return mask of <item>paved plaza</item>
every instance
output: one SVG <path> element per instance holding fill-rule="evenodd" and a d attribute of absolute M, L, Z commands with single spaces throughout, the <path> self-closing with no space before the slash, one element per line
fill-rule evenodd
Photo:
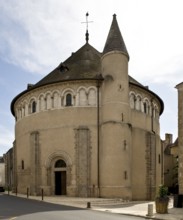
<path fill-rule="evenodd" d="M 179 220 L 183 220 L 183 208 L 174 208 L 173 205 L 173 198 L 170 198 L 170 200 L 168 210 L 168 214 L 157 214 L 155 210 L 155 203 L 152 201 L 149 202 L 145 201 L 126 201 L 121 199 L 117 199 L 95 198 L 79 198 L 75 197 L 59 196 L 48 196 L 50 197 L 44 196 L 45 197 L 39 196 L 29 196 L 28 199 L 32 199 L 39 200 L 45 202 L 50 202 L 50 203 L 66 205 L 71 206 L 82 208 L 89 208 L 93 210 L 109 212 L 117 214 L 121 214 L 139 216 L 151 219 L 156 219 Z M 153 215 L 148 216 L 149 212 L 149 209 L 150 205 L 152 209 L 152 205 L 153 207 L 153 212 L 149 213 Z M 27 195 L 18 194 L 17 196 L 25 198 L 27 198 Z M 10 192 L 10 196 L 16 196 L 15 194 L 11 193 Z"/>

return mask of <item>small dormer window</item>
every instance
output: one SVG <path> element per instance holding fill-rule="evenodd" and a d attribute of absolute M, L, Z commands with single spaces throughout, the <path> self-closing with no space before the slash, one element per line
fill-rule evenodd
<path fill-rule="evenodd" d="M 72 95 L 70 93 L 66 95 L 66 106 L 72 106 Z"/>
<path fill-rule="evenodd" d="M 61 72 L 65 72 L 69 70 L 69 69 L 65 64 L 61 63 L 58 68 L 60 71 Z"/>

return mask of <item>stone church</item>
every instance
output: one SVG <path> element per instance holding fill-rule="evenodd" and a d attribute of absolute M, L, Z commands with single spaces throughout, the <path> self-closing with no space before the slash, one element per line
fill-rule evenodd
<path fill-rule="evenodd" d="M 99 52 L 89 44 L 89 34 L 87 29 L 86 36 L 86 43 L 58 66 L 50 73 L 34 85 L 28 84 L 27 89 L 19 94 L 12 100 L 11 107 L 12 114 L 15 118 L 14 167 L 14 186 L 17 187 L 19 193 L 26 193 L 27 187 L 31 195 L 40 195 L 42 188 L 45 195 L 62 195 L 84 197 L 117 197 L 136 200 L 154 199 L 157 186 L 161 183 L 162 177 L 161 166 L 161 147 L 159 118 L 163 111 L 164 105 L 160 97 L 137 81 L 128 74 L 129 55 L 119 28 L 116 16 L 114 13 L 112 22 L 103 51 Z"/>

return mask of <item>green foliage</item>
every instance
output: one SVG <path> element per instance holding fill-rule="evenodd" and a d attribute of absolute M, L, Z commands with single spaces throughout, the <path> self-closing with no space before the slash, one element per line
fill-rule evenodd
<path fill-rule="evenodd" d="M 168 187 L 164 186 L 165 185 L 160 185 L 158 191 L 158 193 L 157 197 L 160 198 L 167 198 L 168 196 Z"/>

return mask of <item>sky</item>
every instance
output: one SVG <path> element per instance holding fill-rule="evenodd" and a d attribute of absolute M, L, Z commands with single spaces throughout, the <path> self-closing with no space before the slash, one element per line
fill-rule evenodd
<path fill-rule="evenodd" d="M 129 66 L 129 74 L 143 85 L 148 86 L 150 90 L 156 93 L 164 102 L 164 111 L 160 118 L 160 129 L 161 139 L 165 140 L 165 133 L 169 133 L 173 134 L 173 141 L 177 138 L 178 111 L 177 106 L 177 91 L 175 86 L 183 81 L 183 15 L 182 11 L 183 5 L 183 0 L 0 0 L 0 156 L 7 152 L 13 145 L 14 137 L 15 121 L 10 109 L 11 102 L 14 97 L 27 88 L 28 83 L 33 84 L 37 82 L 70 56 L 72 52 L 76 51 L 84 45 L 85 41 L 86 21 L 86 12 L 89 12 L 89 44 L 102 53 L 112 21 L 112 15 L 116 13 L 118 23 L 130 57 Z"/>

